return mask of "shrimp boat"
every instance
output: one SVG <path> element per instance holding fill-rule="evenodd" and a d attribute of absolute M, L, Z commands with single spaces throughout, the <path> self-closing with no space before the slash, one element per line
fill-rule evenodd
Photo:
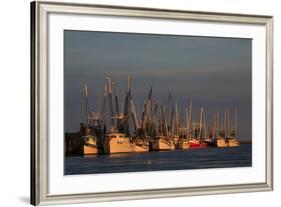
<path fill-rule="evenodd" d="M 116 82 L 111 82 L 110 76 L 105 78 L 102 110 L 89 111 L 87 83 L 83 88 L 84 93 L 85 115 L 85 121 L 83 125 L 83 129 L 78 136 L 83 138 L 79 140 L 79 153 L 81 153 L 81 146 L 84 155 L 103 153 L 107 154 L 118 153 L 140 152 L 172 150 L 177 149 L 182 149 L 203 148 L 208 146 L 225 147 L 232 147 L 239 146 L 239 142 L 236 138 L 236 124 L 237 120 L 235 112 L 234 126 L 229 125 L 229 109 L 225 110 L 224 115 L 224 120 L 222 126 L 220 127 L 218 110 L 213 119 L 213 126 L 207 126 L 206 121 L 206 113 L 201 106 L 200 119 L 199 123 L 192 120 L 192 102 L 190 102 L 189 109 L 185 107 L 185 125 L 180 124 L 180 116 L 177 101 L 173 99 L 169 92 L 167 104 L 159 104 L 159 100 L 153 100 L 152 95 L 152 85 L 150 88 L 147 98 L 144 100 L 142 113 L 137 114 L 134 101 L 131 90 L 131 83 L 132 79 L 129 75 L 128 77 L 123 113 L 120 109 L 118 94 L 118 87 Z M 228 132 L 233 127 L 232 133 Z M 140 119 L 137 118 L 141 114 Z M 112 85 L 114 90 L 112 91 Z"/>
<path fill-rule="evenodd" d="M 224 137 L 217 137 L 215 141 L 215 146 L 218 147 L 228 147 L 228 143 Z"/>
<path fill-rule="evenodd" d="M 94 132 L 94 124 L 90 122 L 94 121 L 92 120 L 94 113 L 89 111 L 88 102 L 88 88 L 86 83 L 83 88 L 84 97 L 85 111 L 85 123 L 80 125 L 80 132 L 85 135 L 83 137 L 82 135 L 83 143 L 82 154 L 85 155 L 94 155 L 99 153 L 101 149 L 100 148 L 98 145 L 98 140 L 95 133 Z"/>
<path fill-rule="evenodd" d="M 188 139 L 179 139 L 178 142 L 177 142 L 175 147 L 177 148 L 175 149 L 189 149 L 190 148 L 190 144 Z"/>
<path fill-rule="evenodd" d="M 95 136 L 91 134 L 86 135 L 88 136 L 83 136 L 82 139 L 84 140 L 83 149 L 83 154 L 86 155 L 93 155 L 98 154 L 97 140 Z"/>
<path fill-rule="evenodd" d="M 232 137 L 231 138 L 227 138 L 228 146 L 229 147 L 235 147 L 240 146 L 240 144 L 238 140 L 236 138 Z"/>
<path fill-rule="evenodd" d="M 215 144 L 215 142 L 213 138 L 206 138 L 202 141 L 205 141 L 203 142 L 207 144 L 207 146 L 214 146 Z"/>
<path fill-rule="evenodd" d="M 235 147 L 240 146 L 240 144 L 238 140 L 236 139 L 237 129 L 236 131 L 237 125 L 237 112 L 235 112 L 234 128 L 230 134 L 230 137 L 227 138 L 228 146 L 231 147 Z"/>
<path fill-rule="evenodd" d="M 231 133 L 228 133 L 229 117 L 229 112 L 227 109 L 224 114 L 224 129 L 220 131 L 219 136 L 220 137 L 216 138 L 216 146 L 219 147 L 233 147 L 240 146 L 240 144 L 238 140 L 236 138 L 237 119 L 237 112 L 235 112 L 234 123 L 234 128 Z"/>
<path fill-rule="evenodd" d="M 132 140 L 128 137 L 123 133 L 119 133 L 118 130 L 111 130 L 107 135 L 103 145 L 105 154 L 120 153 L 126 153 L 135 152 L 135 144 L 131 141 Z"/>
<path fill-rule="evenodd" d="M 226 139 L 222 137 L 220 137 L 216 139 L 216 146 L 219 147 L 233 147 L 240 146 L 240 145 L 239 141 L 235 138 L 234 137 L 226 138 Z"/>
<path fill-rule="evenodd" d="M 203 107 L 201 107 L 200 118 L 200 119 L 199 123 L 191 123 L 191 111 L 192 103 L 190 103 L 189 116 L 188 114 L 189 120 L 186 117 L 189 131 L 187 140 L 190 149 L 197 148 L 203 148 L 207 147 L 207 143 L 205 143 L 203 137 L 205 137 L 206 130 L 205 123 L 205 113 Z"/>
<path fill-rule="evenodd" d="M 151 145 L 151 150 L 154 151 L 158 151 L 173 150 L 175 149 L 175 145 L 172 139 L 170 139 L 165 136 L 159 135 L 161 136 L 157 136 L 152 140 Z"/>
<path fill-rule="evenodd" d="M 139 137 L 135 139 L 135 152 L 148 152 L 149 150 L 149 143 L 148 139 L 143 138 L 139 138 Z"/>
<path fill-rule="evenodd" d="M 192 148 L 202 148 L 207 147 L 207 144 L 204 142 L 198 139 L 192 138 L 191 139 L 190 138 L 188 142 L 191 149 Z"/>

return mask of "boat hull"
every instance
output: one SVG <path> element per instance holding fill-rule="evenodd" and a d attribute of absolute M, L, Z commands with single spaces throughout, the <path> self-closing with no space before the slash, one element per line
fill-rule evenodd
<path fill-rule="evenodd" d="M 149 146 L 135 146 L 135 152 L 148 152 L 149 150 Z"/>
<path fill-rule="evenodd" d="M 148 152 L 149 150 L 149 142 L 146 140 L 139 138 L 137 138 L 135 142 L 135 152 Z"/>
<path fill-rule="evenodd" d="M 120 153 L 126 153 L 135 152 L 135 145 L 131 142 L 129 138 L 117 139 L 119 138 L 113 138 L 104 143 L 104 150 L 105 154 Z"/>
<path fill-rule="evenodd" d="M 204 140 L 204 143 L 208 144 L 206 145 L 209 146 L 211 147 L 216 146 L 215 143 L 215 141 L 210 139 L 206 139 L 208 140 Z"/>
<path fill-rule="evenodd" d="M 190 143 L 190 148 L 203 148 L 207 147 L 207 144 L 202 142 L 203 143 Z"/>
<path fill-rule="evenodd" d="M 84 145 L 83 148 L 83 154 L 86 155 L 94 155 L 98 154 L 98 148 L 96 146 Z"/>
<path fill-rule="evenodd" d="M 151 150 L 154 151 L 163 151 L 174 150 L 175 148 L 175 147 L 174 143 L 170 140 L 166 138 L 155 138 L 152 143 L 151 146 Z"/>
<path fill-rule="evenodd" d="M 190 143 L 187 141 L 178 141 L 176 145 L 176 149 L 189 149 L 190 147 Z"/>
<path fill-rule="evenodd" d="M 228 146 L 231 147 L 235 147 L 240 146 L 240 143 L 235 139 L 229 139 L 228 142 Z"/>
<path fill-rule="evenodd" d="M 189 140 L 188 139 L 189 147 L 192 148 L 203 148 L 207 147 L 207 144 L 200 140 L 193 138 Z"/>
<path fill-rule="evenodd" d="M 216 142 L 216 147 L 228 147 L 228 144 L 226 140 L 224 139 L 217 139 Z"/>
<path fill-rule="evenodd" d="M 86 155 L 93 155 L 98 154 L 99 151 L 97 145 L 97 141 L 96 137 L 91 134 L 88 135 L 81 138 L 85 139 L 84 140 L 83 149 L 83 154 Z"/>

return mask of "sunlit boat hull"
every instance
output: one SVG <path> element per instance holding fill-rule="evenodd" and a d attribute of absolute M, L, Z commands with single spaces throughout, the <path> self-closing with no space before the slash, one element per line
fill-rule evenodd
<path fill-rule="evenodd" d="M 226 140 L 222 138 L 221 139 L 219 138 L 217 139 L 216 140 L 216 144 L 215 142 L 216 146 L 217 147 L 228 147 L 228 144 Z"/>
<path fill-rule="evenodd" d="M 98 154 L 99 151 L 97 146 L 96 137 L 91 134 L 88 135 L 81 138 L 85 139 L 84 140 L 83 151 L 83 155 L 94 155 Z"/>
<path fill-rule="evenodd" d="M 175 145 L 172 140 L 165 137 L 165 136 L 161 136 L 159 137 L 155 137 L 151 144 L 151 150 L 154 151 L 164 151 L 173 150 L 175 149 Z"/>
<path fill-rule="evenodd" d="M 190 143 L 186 140 L 179 140 L 176 144 L 176 149 L 189 149 L 190 147 Z"/>
<path fill-rule="evenodd" d="M 84 145 L 83 148 L 83 154 L 86 155 L 93 155 L 98 154 L 98 148 L 95 146 L 88 145 Z"/>
<path fill-rule="evenodd" d="M 141 138 L 137 138 L 135 141 L 135 152 L 148 152 L 149 150 L 149 144 L 148 140 L 143 139 Z"/>
<path fill-rule="evenodd" d="M 194 148 L 203 148 L 207 147 L 207 144 L 202 141 L 196 139 L 193 139 L 189 140 L 189 145 L 191 149 Z"/>
<path fill-rule="evenodd" d="M 235 147 L 240 146 L 239 140 L 238 142 L 235 138 L 231 138 L 229 139 L 228 140 L 228 146 L 231 147 Z"/>

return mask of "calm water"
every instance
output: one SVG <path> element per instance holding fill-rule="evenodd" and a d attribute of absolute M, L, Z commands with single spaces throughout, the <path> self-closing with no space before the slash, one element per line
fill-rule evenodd
<path fill-rule="evenodd" d="M 109 173 L 125 172 L 171 170 L 195 169 L 212 168 L 241 167 L 248 167 L 252 165 L 252 144 L 245 144 L 238 147 L 226 148 L 211 148 L 213 147 L 199 149 L 179 150 L 159 152 L 135 153 L 120 154 L 91 156 L 74 156 L 65 158 L 65 175 L 84 174 Z"/>

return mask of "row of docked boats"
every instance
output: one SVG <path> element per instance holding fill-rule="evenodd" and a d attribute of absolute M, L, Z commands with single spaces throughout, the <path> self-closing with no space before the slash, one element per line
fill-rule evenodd
<path fill-rule="evenodd" d="M 181 139 L 177 139 L 177 140 L 163 136 L 157 136 L 151 139 L 135 138 L 131 138 L 126 136 L 126 135 L 115 130 L 109 133 L 104 143 L 99 147 L 98 143 L 98 139 L 94 135 L 90 134 L 81 138 L 84 138 L 83 153 L 85 155 L 102 154 L 123 153 L 138 152 L 161 151 L 166 151 L 178 149 L 184 150 L 188 149 L 192 149 L 210 147 L 235 147 L 240 145 L 238 140 L 234 138 L 228 138 L 226 139 L 222 138 L 218 138 L 210 142 L 210 140 L 199 140 L 195 138 Z"/>
<path fill-rule="evenodd" d="M 85 120 L 80 127 L 83 141 L 83 155 L 96 154 L 103 154 L 120 153 L 137 152 L 160 151 L 164 150 L 185 149 L 212 147 L 232 147 L 239 146 L 236 136 L 237 120 L 237 112 L 235 111 L 233 123 L 235 124 L 230 124 L 230 114 L 229 109 L 224 110 L 222 125 L 219 121 L 219 111 L 215 113 L 209 127 L 206 125 L 206 113 L 203 107 L 201 107 L 199 123 L 192 120 L 192 103 L 189 104 L 189 108 L 185 110 L 185 114 L 179 114 L 177 103 L 169 93 L 167 105 L 160 105 L 158 101 L 152 99 L 152 87 L 150 87 L 148 95 L 144 102 L 142 112 L 138 117 L 135 109 L 135 105 L 131 90 L 131 77 L 128 77 L 127 86 L 125 93 L 124 111 L 120 112 L 117 86 L 117 82 L 111 82 L 111 78 L 107 77 L 105 79 L 103 103 L 103 107 L 102 111 L 89 111 L 88 100 L 88 88 L 86 84 L 83 86 L 84 98 Z M 180 124 L 180 116 L 184 117 L 184 124 Z"/>

